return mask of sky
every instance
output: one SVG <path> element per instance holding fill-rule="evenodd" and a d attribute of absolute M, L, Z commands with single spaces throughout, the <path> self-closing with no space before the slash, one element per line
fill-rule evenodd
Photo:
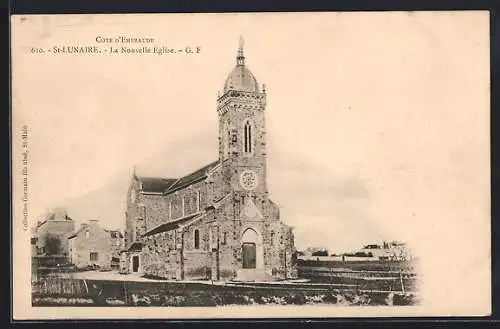
<path fill-rule="evenodd" d="M 487 66 L 472 69 L 466 64 L 487 59 L 486 38 L 480 38 L 466 27 L 478 22 L 474 15 L 456 19 L 446 13 L 425 16 L 405 13 L 390 15 L 350 15 L 344 12 L 323 20 L 305 13 L 299 25 L 285 15 L 228 15 L 223 18 L 208 14 L 200 23 L 193 15 L 114 16 L 32 17 L 16 29 L 27 37 L 12 45 L 18 55 L 14 63 L 14 121 L 28 123 L 30 155 L 30 218 L 34 223 L 53 207 L 65 207 L 77 224 L 97 217 L 106 228 L 124 229 L 126 195 L 134 164 L 139 174 L 175 177 L 186 174 L 216 159 L 218 153 L 216 98 L 234 64 L 239 36 L 244 36 L 246 63 L 260 84 L 266 84 L 267 94 L 268 181 L 270 196 L 280 207 L 282 221 L 294 227 L 297 248 L 326 247 L 332 252 L 356 250 L 364 245 L 395 239 L 415 244 L 423 252 L 430 252 L 430 245 L 440 243 L 439 236 L 452 225 L 459 225 L 470 234 L 453 234 L 444 245 L 451 248 L 465 238 L 471 243 L 484 243 L 484 230 L 471 222 L 486 210 L 489 204 L 463 195 L 463 190 L 485 193 L 488 186 L 487 165 L 488 125 L 486 112 L 467 110 L 473 108 L 488 108 Z M 97 35 L 114 37 L 119 35 L 152 37 L 158 46 L 202 47 L 198 55 L 82 55 L 36 56 L 27 51 L 31 46 L 95 45 Z"/>

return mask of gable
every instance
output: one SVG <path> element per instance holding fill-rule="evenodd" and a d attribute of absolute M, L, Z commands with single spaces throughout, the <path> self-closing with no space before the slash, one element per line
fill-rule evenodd
<path fill-rule="evenodd" d="M 241 212 L 240 217 L 244 218 L 245 219 L 262 220 L 263 219 L 263 215 L 262 214 L 253 201 L 252 198 L 248 197 L 247 199 L 246 197 L 245 203 Z"/>

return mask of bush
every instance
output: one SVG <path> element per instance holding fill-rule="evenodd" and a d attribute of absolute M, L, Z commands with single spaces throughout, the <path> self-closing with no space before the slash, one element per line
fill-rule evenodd
<path fill-rule="evenodd" d="M 328 294 L 327 292 L 323 298 L 323 302 L 326 303 L 331 304 L 335 304 L 339 301 L 338 300 L 337 296 L 330 292 Z"/>
<path fill-rule="evenodd" d="M 161 306 L 184 306 L 186 299 L 184 296 L 178 296 L 164 295 L 161 302 Z"/>
<path fill-rule="evenodd" d="M 264 296 L 258 296 L 254 298 L 254 301 L 258 304 L 268 304 L 270 301 L 270 299 Z"/>
<path fill-rule="evenodd" d="M 161 306 L 177 306 L 176 300 L 175 296 L 163 296 L 162 299 Z"/>
<path fill-rule="evenodd" d="M 370 298 L 369 305 L 376 306 L 384 305 L 388 305 L 388 293 L 372 293 L 370 296 Z"/>
<path fill-rule="evenodd" d="M 305 297 L 307 305 L 308 304 L 318 304 L 323 302 L 324 295 L 306 295 Z"/>
<path fill-rule="evenodd" d="M 162 300 L 160 296 L 161 295 L 156 294 L 152 294 L 148 297 L 150 297 L 151 303 L 152 305 L 159 306 L 162 304 Z"/>
<path fill-rule="evenodd" d="M 224 296 L 223 300 L 225 305 L 247 305 L 252 303 L 249 297 L 245 295 L 241 295 L 237 293 L 229 293 Z"/>
<path fill-rule="evenodd" d="M 285 296 L 285 300 L 286 304 L 301 305 L 305 304 L 306 303 L 306 299 L 303 293 L 302 293 L 299 292 L 294 294 Z"/>
<path fill-rule="evenodd" d="M 224 301 L 222 297 L 219 295 L 213 295 L 212 298 L 213 304 L 216 305 L 223 305 Z"/>
<path fill-rule="evenodd" d="M 182 306 L 200 307 L 203 306 L 215 306 L 217 305 L 213 298 L 209 296 L 192 296 L 191 298 L 187 298 L 182 304 Z"/>
<path fill-rule="evenodd" d="M 151 299 L 147 296 L 139 296 L 135 294 L 134 294 L 130 297 L 132 297 L 132 301 L 133 305 L 138 306 L 147 306 L 151 305 Z"/>
<path fill-rule="evenodd" d="M 402 294 L 394 294 L 393 299 L 393 305 L 398 306 L 414 305 L 415 303 L 415 296 L 412 294 L 406 294 L 400 293 Z"/>
<path fill-rule="evenodd" d="M 61 240 L 58 236 L 47 233 L 45 239 L 45 245 L 46 251 L 48 255 L 57 255 L 60 253 L 61 249 Z"/>
<path fill-rule="evenodd" d="M 355 297 L 354 293 L 353 293 L 349 291 L 347 291 L 344 295 L 345 302 L 346 300 L 349 304 L 354 303 L 355 299 Z"/>

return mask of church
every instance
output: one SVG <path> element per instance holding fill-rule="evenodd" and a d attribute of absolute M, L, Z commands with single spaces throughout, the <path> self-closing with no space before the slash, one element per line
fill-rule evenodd
<path fill-rule="evenodd" d="M 255 281 L 271 281 L 296 278 L 297 274 L 293 230 L 280 219 L 279 206 L 269 198 L 267 186 L 265 113 L 266 107 L 266 89 L 260 87 L 255 77 L 246 66 L 242 39 L 240 38 L 235 67 L 227 77 L 217 100 L 219 143 L 218 159 L 182 177 L 146 177 L 133 173 L 127 196 L 125 247 L 121 254 L 120 273 L 138 272 L 151 277 L 173 280 Z"/>

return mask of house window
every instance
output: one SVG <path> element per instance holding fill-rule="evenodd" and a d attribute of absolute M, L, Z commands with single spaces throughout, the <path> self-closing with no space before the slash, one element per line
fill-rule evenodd
<path fill-rule="evenodd" d="M 169 219 L 172 219 L 172 201 L 170 201 L 169 204 L 168 212 L 169 214 Z"/>
<path fill-rule="evenodd" d="M 98 253 L 96 252 L 90 252 L 90 261 L 98 261 Z"/>
<path fill-rule="evenodd" d="M 222 244 L 224 244 L 225 245 L 227 241 L 227 232 L 224 232 L 223 235 Z"/>
<path fill-rule="evenodd" d="M 90 233 L 91 232 L 87 231 L 85 233 L 85 238 L 89 239 L 88 238 L 90 237 Z"/>
<path fill-rule="evenodd" d="M 118 246 L 120 246 L 120 240 L 118 239 L 115 240 L 115 245 Z"/>
<path fill-rule="evenodd" d="M 244 126 L 244 152 L 247 153 L 251 153 L 252 151 L 252 129 L 251 125 L 249 121 L 247 121 Z"/>
<path fill-rule="evenodd" d="M 197 191 L 197 211 L 200 211 L 201 205 L 201 195 L 200 191 Z"/>
<path fill-rule="evenodd" d="M 194 247 L 195 249 L 199 249 L 199 231 L 197 228 L 194 232 Z"/>
<path fill-rule="evenodd" d="M 274 245 L 274 239 L 275 233 L 273 232 L 271 232 L 271 239 L 270 244 L 273 245 Z"/>

